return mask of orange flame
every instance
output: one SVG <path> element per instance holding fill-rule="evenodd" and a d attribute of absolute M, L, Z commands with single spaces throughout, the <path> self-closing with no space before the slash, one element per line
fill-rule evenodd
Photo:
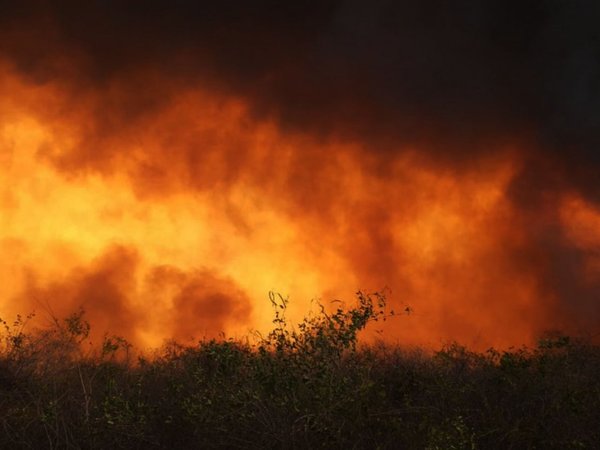
<path fill-rule="evenodd" d="M 292 296 L 292 317 L 303 317 L 314 297 L 352 299 L 354 290 L 392 288 L 391 308 L 409 305 L 415 314 L 386 321 L 383 338 L 403 343 L 436 346 L 453 338 L 481 348 L 529 343 L 543 330 L 557 325 L 553 298 L 528 250 L 527 220 L 509 198 L 509 186 L 520 170 L 523 153 L 511 148 L 491 149 L 489 154 L 459 168 L 449 168 L 424 158 L 418 149 L 407 149 L 385 156 L 369 153 L 368 143 L 318 138 L 280 129 L 276 123 L 255 118 L 245 100 L 195 87 L 183 89 L 159 107 L 122 117 L 97 112 L 103 105 L 127 103 L 128 85 L 116 84 L 100 91 L 69 91 L 58 83 L 36 85 L 17 77 L 5 63 L 0 69 L 0 241 L 2 249 L 0 294 L 2 315 L 49 308 L 60 317 L 82 305 L 98 333 L 117 332 L 143 346 L 157 346 L 166 338 L 189 339 L 215 335 L 222 331 L 239 336 L 251 329 L 268 330 L 271 314 L 267 293 L 272 289 Z M 599 280 L 600 215 L 578 197 L 567 197 L 556 207 L 563 227 L 575 248 L 590 249 L 586 275 L 592 283 Z M 147 76 L 144 83 L 161 83 Z"/>

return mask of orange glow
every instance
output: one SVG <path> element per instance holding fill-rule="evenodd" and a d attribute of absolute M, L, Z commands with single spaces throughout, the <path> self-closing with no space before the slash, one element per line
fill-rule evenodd
<path fill-rule="evenodd" d="M 108 115 L 99 127 L 95 114 L 107 101 L 124 102 L 127 87 L 116 84 L 101 92 L 87 91 L 75 97 L 57 84 L 34 85 L 16 77 L 5 64 L 0 70 L 0 242 L 2 247 L 0 297 L 3 316 L 50 308 L 60 316 L 84 306 L 98 334 L 108 331 L 120 333 L 144 347 L 160 345 L 163 339 L 214 336 L 220 332 L 240 336 L 255 328 L 263 332 L 270 327 L 271 312 L 267 294 L 271 289 L 291 296 L 292 317 L 304 316 L 312 298 L 351 300 L 356 289 L 378 290 L 386 286 L 392 289 L 391 308 L 411 305 L 415 314 L 386 321 L 384 337 L 392 341 L 433 346 L 454 338 L 481 348 L 529 343 L 552 322 L 546 313 L 547 292 L 534 266 L 515 264 L 515 255 L 529 238 L 520 226 L 524 220 L 508 197 L 508 187 L 520 169 L 520 154 L 514 149 L 500 148 L 461 169 L 448 169 L 419 157 L 417 149 L 400 152 L 384 165 L 364 144 L 300 135 L 281 129 L 273 122 L 255 119 L 244 100 L 210 92 L 196 86 L 177 92 L 163 107 L 136 115 L 133 121 Z M 560 206 L 561 218 L 574 247 L 594 249 L 587 266 L 591 278 L 599 277 L 600 215 L 580 199 L 567 199 Z"/>

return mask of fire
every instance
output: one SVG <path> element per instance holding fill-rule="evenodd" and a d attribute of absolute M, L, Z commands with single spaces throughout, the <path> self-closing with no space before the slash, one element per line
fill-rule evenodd
<path fill-rule="evenodd" d="M 421 156 L 420 149 L 406 148 L 385 156 L 369 153 L 369 143 L 313 136 L 280 127 L 276 121 L 254 116 L 250 105 L 242 98 L 194 85 L 170 94 L 160 107 L 131 111 L 131 117 L 100 109 L 107 105 L 127 103 L 130 83 L 74 93 L 58 83 L 35 84 L 16 75 L 6 63 L 0 71 L 0 242 L 2 247 L 0 297 L 3 316 L 31 311 L 64 315 L 83 306 L 98 336 L 107 331 L 121 334 L 143 347 L 156 346 L 171 336 L 181 340 L 225 333 L 236 336 L 269 329 L 271 316 L 267 293 L 272 290 L 291 295 L 292 319 L 306 315 L 313 298 L 351 300 L 355 290 L 391 288 L 391 307 L 400 310 L 409 304 L 414 314 L 385 322 L 383 338 L 396 342 L 436 346 L 453 338 L 481 348 L 525 344 L 556 323 L 553 306 L 558 300 L 535 263 L 528 220 L 510 198 L 511 184 L 521 171 L 523 151 L 502 145 L 466 165 L 451 168 Z M 572 247 L 591 251 L 585 265 L 588 282 L 599 282 L 600 214 L 581 199 L 567 196 L 555 210 Z M 151 75 L 145 82 L 160 85 Z"/>

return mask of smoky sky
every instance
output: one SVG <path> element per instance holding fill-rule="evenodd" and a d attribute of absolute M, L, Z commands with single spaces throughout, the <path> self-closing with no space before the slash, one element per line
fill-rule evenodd
<path fill-rule="evenodd" d="M 100 87 L 112 79 L 125 77 L 139 67 L 156 70 L 183 85 L 201 80 L 206 85 L 249 98 L 255 114 L 276 118 L 282 126 L 325 135 L 335 133 L 352 138 L 378 140 L 373 151 L 389 151 L 389 142 L 429 143 L 441 157 L 458 158 L 461 152 L 482 151 L 489 143 L 524 136 L 536 142 L 549 158 L 556 158 L 593 194 L 597 186 L 586 186 L 598 165 L 600 103 L 600 5 L 594 1 L 492 1 L 488 2 L 390 1 L 201 2 L 193 1 L 98 1 L 16 1 L 0 7 L 0 51 L 25 74 L 40 83 L 59 79 L 79 88 Z M 131 113 L 156 106 L 167 93 L 162 92 L 121 105 Z"/>
<path fill-rule="evenodd" d="M 25 0 L 17 2 L 0 2 L 0 64 L 7 64 L 30 84 L 59 86 L 66 101 L 50 113 L 79 120 L 81 142 L 67 157 L 49 159 L 66 172 L 91 168 L 103 172 L 119 148 L 110 143 L 145 121 L 137 119 L 168 110 L 170 100 L 197 86 L 213 94 L 241 98 L 249 108 L 250 119 L 273 121 L 280 132 L 291 140 L 307 134 L 314 141 L 332 139 L 355 143 L 376 162 L 368 168 L 385 181 L 389 161 L 404 151 L 416 149 L 424 159 L 441 169 L 453 170 L 505 146 L 517 146 L 523 161 L 506 191 L 517 218 L 510 224 L 524 229 L 525 243 L 507 244 L 507 265 L 536 273 L 550 296 L 557 298 L 556 313 L 581 317 L 598 327 L 598 284 L 582 280 L 585 255 L 566 239 L 556 212 L 546 213 L 558 204 L 561 192 L 575 192 L 600 206 L 600 2 L 591 0 L 469 1 L 369 1 L 347 0 L 293 1 L 207 1 Z M 271 165 L 254 161 L 246 137 L 228 136 L 225 146 L 221 126 L 203 129 L 178 117 L 160 133 L 157 145 L 143 148 L 149 163 L 134 174 L 141 191 L 166 191 L 169 178 L 186 179 L 195 191 L 229 185 L 235 178 L 254 171 L 257 179 L 269 179 Z M 393 202 L 385 198 L 372 202 L 353 219 L 364 232 L 355 249 L 345 251 L 357 273 L 379 273 L 381 283 L 392 282 L 402 258 L 393 250 Z M 320 215 L 340 199 L 331 173 L 326 146 L 296 147 L 283 192 L 299 215 L 314 210 Z M 245 318 L 249 313 L 245 294 L 225 281 L 191 274 L 174 276 L 186 286 L 175 300 L 186 316 L 215 304 L 223 305 Z M 82 120 L 69 111 L 92 96 L 94 101 Z M 111 274 L 98 278 L 76 279 L 83 287 L 113 279 Z M 38 155 L 53 155 L 50 145 Z M 203 162 L 219 161 L 219 169 Z M 269 161 L 278 157 L 268 149 Z"/>

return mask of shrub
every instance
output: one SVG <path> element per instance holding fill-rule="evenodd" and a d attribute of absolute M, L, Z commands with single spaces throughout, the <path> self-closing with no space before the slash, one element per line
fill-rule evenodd
<path fill-rule="evenodd" d="M 134 350 L 125 339 L 108 335 L 100 347 L 91 351 L 87 341 L 90 329 L 82 310 L 56 323 L 50 329 L 26 332 L 27 318 L 18 317 L 11 325 L 4 322 L 0 345 L 0 448 L 188 448 L 402 448 L 413 449 L 594 448 L 600 440 L 597 413 L 600 406 L 600 348 L 583 341 L 558 335 L 545 336 L 536 347 L 477 353 L 457 344 L 449 344 L 433 355 L 417 350 L 410 352 L 399 347 L 358 345 L 359 333 L 371 323 L 388 317 L 384 295 L 358 292 L 356 305 L 348 308 L 337 302 L 331 311 L 318 303 L 318 310 L 293 327 L 286 318 L 288 299 L 278 294 L 269 295 L 274 309 L 273 331 L 253 341 L 204 340 L 191 347 L 169 342 L 150 357 L 141 355 L 133 362 Z"/>

